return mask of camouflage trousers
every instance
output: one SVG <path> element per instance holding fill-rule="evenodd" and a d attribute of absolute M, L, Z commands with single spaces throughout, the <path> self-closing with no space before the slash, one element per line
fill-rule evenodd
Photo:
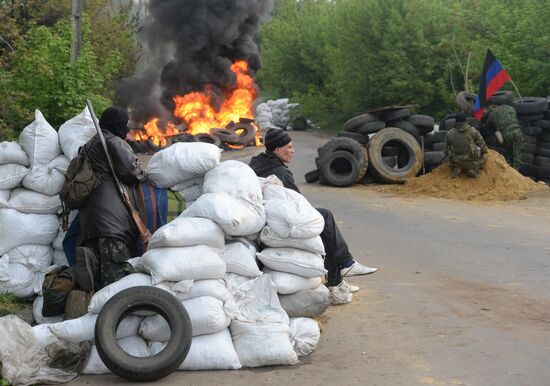
<path fill-rule="evenodd" d="M 113 238 L 100 237 L 100 238 L 89 240 L 83 243 L 84 247 L 91 248 L 94 252 L 91 263 L 92 267 L 94 282 L 94 289 L 98 290 L 134 272 L 132 266 L 127 262 L 131 257 L 130 251 L 126 243 L 121 240 Z"/>
<path fill-rule="evenodd" d="M 521 163 L 521 158 L 524 140 L 520 126 L 514 125 L 513 126 L 506 128 L 502 133 L 505 149 L 506 147 L 506 160 L 511 166 L 517 170 L 520 168 Z"/>

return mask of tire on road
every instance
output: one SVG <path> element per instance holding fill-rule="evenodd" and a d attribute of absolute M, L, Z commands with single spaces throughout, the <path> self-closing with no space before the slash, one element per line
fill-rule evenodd
<path fill-rule="evenodd" d="M 180 301 L 173 295 L 161 289 L 147 286 L 138 286 L 121 291 L 112 297 L 105 305 L 99 314 L 96 321 L 94 337 L 99 356 L 104 363 L 114 374 L 131 381 L 137 382 L 152 381 L 160 379 L 168 375 L 177 369 L 185 359 L 190 348 L 192 336 L 192 329 L 190 317 Z M 118 344 L 116 338 L 116 330 L 119 324 L 127 315 L 140 310 L 151 311 L 160 315 L 168 322 L 171 330 L 170 340 L 162 351 L 152 357 L 135 357 L 125 352 Z"/>
<path fill-rule="evenodd" d="M 307 183 L 311 183 L 315 182 L 319 180 L 319 170 L 317 169 L 311 171 L 306 173 L 304 176 Z"/>
<path fill-rule="evenodd" d="M 355 139 L 343 137 L 335 137 L 330 140 L 324 145 L 318 149 L 321 160 L 333 152 L 342 150 L 347 151 L 351 153 L 357 158 L 360 163 L 368 162 L 368 157 L 366 148 L 357 141 Z M 319 169 L 321 165 L 317 165 Z"/>
<path fill-rule="evenodd" d="M 339 187 L 345 187 L 350 186 L 363 178 L 367 169 L 367 163 L 360 164 L 359 160 L 350 152 L 338 150 L 324 156 L 321 162 L 321 168 L 320 173 L 329 184 Z"/>
<path fill-rule="evenodd" d="M 232 123 L 225 129 L 230 130 L 238 136 L 237 142 L 233 142 L 236 144 L 249 145 L 255 142 L 256 132 L 256 128 L 250 123 L 237 122 L 239 123 Z"/>
<path fill-rule="evenodd" d="M 389 127 L 382 130 L 374 135 L 369 142 L 368 152 L 370 167 L 376 177 L 383 182 L 394 183 L 404 183 L 408 178 L 416 176 L 421 169 L 423 157 L 420 146 L 414 137 L 401 129 Z M 393 168 L 383 162 L 382 155 L 382 149 L 385 145 L 394 143 L 403 147 L 406 153 L 404 157 L 405 161 L 403 165 L 397 165 L 399 168 Z"/>
<path fill-rule="evenodd" d="M 342 137 L 351 138 L 355 140 L 365 147 L 369 140 L 369 139 L 368 135 L 362 134 L 357 133 L 359 132 L 349 132 L 343 131 L 345 132 L 341 132 L 337 133 L 337 137 Z"/>
<path fill-rule="evenodd" d="M 223 143 L 235 144 L 239 143 L 239 137 L 233 130 L 217 128 L 214 128 L 210 130 L 211 134 L 219 138 L 222 142 Z"/>
<path fill-rule="evenodd" d="M 194 136 L 196 142 L 200 142 L 213 144 L 219 147 L 221 147 L 221 140 L 219 137 L 206 133 L 199 133 Z"/>

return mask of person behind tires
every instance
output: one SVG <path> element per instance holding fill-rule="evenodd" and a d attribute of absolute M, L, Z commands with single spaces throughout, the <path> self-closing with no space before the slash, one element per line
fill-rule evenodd
<path fill-rule="evenodd" d="M 84 145 L 90 157 L 94 173 L 101 177 L 102 182 L 90 195 L 85 204 L 79 209 L 80 221 L 80 246 L 75 249 L 75 281 L 85 291 L 98 290 L 133 272 L 131 265 L 127 262 L 132 256 L 131 249 L 138 237 L 137 231 L 131 216 L 120 195 L 109 168 L 108 161 L 97 134 Z M 99 120 L 99 125 L 104 135 L 108 150 L 112 159 L 115 172 L 121 183 L 132 186 L 144 180 L 145 176 L 138 159 L 125 139 L 129 129 L 127 125 L 129 118 L 127 112 L 122 107 L 112 106 L 104 111 Z"/>
<path fill-rule="evenodd" d="M 479 171 L 485 164 L 487 160 L 488 150 L 484 140 L 479 132 L 467 123 L 467 118 L 465 113 L 462 112 L 455 115 L 456 124 L 447 134 L 444 147 L 445 155 L 448 159 L 451 170 L 451 178 L 455 178 L 459 176 L 460 172 L 463 171 L 470 177 L 476 178 L 479 177 Z"/>
<path fill-rule="evenodd" d="M 506 104 L 504 98 L 498 99 L 490 106 L 487 112 L 486 126 L 491 129 L 495 129 L 495 134 L 500 142 L 504 144 L 506 152 L 506 160 L 514 169 L 520 170 L 522 153 L 524 139 L 522 133 L 521 127 L 517 118 L 517 113 L 514 107 Z"/>
<path fill-rule="evenodd" d="M 325 220 L 325 226 L 320 236 L 323 242 L 326 253 L 324 264 L 328 272 L 326 285 L 330 289 L 333 304 L 343 304 L 351 302 L 352 293 L 360 289 L 346 282 L 342 277 L 347 276 L 363 275 L 375 272 L 378 269 L 364 266 L 354 260 L 330 210 L 322 208 L 316 208 Z M 294 181 L 293 172 L 285 165 L 291 161 L 294 152 L 294 148 L 290 137 L 286 132 L 280 129 L 269 129 L 263 141 L 267 151 L 251 158 L 249 165 L 259 177 L 277 176 L 282 182 L 285 188 L 300 192 Z"/>

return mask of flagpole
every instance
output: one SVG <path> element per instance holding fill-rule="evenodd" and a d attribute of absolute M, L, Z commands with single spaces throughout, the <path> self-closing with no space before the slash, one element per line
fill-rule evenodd
<path fill-rule="evenodd" d="M 510 77 L 510 81 L 513 86 L 519 97 L 521 102 L 523 103 L 524 102 L 522 97 L 518 89 L 512 79 Z"/>

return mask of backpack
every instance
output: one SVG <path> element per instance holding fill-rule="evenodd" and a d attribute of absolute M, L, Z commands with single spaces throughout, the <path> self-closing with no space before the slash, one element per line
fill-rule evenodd
<path fill-rule="evenodd" d="M 67 170 L 66 179 L 59 194 L 61 200 L 64 208 L 71 210 L 78 209 L 84 205 L 92 192 L 102 181 L 93 171 L 91 161 L 87 152 L 82 146 L 77 156 L 69 164 Z"/>

